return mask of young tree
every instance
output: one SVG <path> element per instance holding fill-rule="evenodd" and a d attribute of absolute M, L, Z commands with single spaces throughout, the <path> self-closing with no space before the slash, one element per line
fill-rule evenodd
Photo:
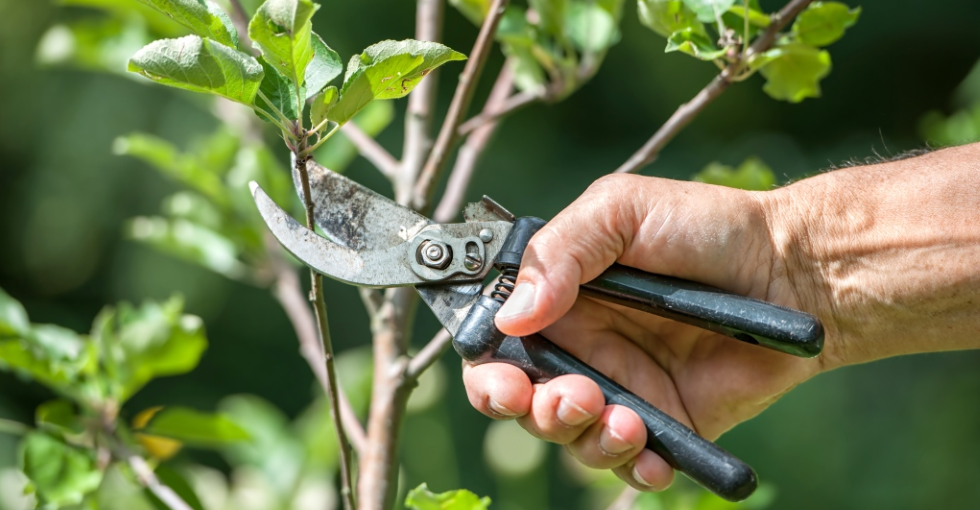
<path fill-rule="evenodd" d="M 312 28 L 312 18 L 322 7 L 310 0 L 268 0 L 258 5 L 238 0 L 142 0 L 139 12 L 154 24 L 166 15 L 190 34 L 150 41 L 128 59 L 127 70 L 161 84 L 216 96 L 215 114 L 227 124 L 196 150 L 183 153 L 164 140 L 138 133 L 117 139 L 114 151 L 142 159 L 189 188 L 165 201 L 165 216 L 136 218 L 127 226 L 131 237 L 232 278 L 270 289 L 293 323 L 303 354 L 328 400 L 330 424 L 319 431 L 336 435 L 341 500 L 346 509 L 388 509 L 396 503 L 399 433 L 408 399 L 422 374 L 447 350 L 451 340 L 443 329 L 413 357 L 408 352 L 410 326 L 417 306 L 413 289 L 361 290 L 373 333 L 373 378 L 367 424 L 362 425 L 339 384 L 320 275 L 311 271 L 308 303 L 295 266 L 265 230 L 244 184 L 254 179 L 279 203 L 293 203 L 312 230 L 315 207 L 311 200 L 307 163 L 313 158 L 332 170 L 341 171 L 357 150 L 390 180 L 395 200 L 443 223 L 456 218 L 480 157 L 504 117 L 533 102 L 553 103 L 569 97 L 598 72 L 606 55 L 619 39 L 624 0 L 529 0 L 525 6 L 503 0 L 449 0 L 480 29 L 467 56 L 439 43 L 444 7 L 442 0 L 417 0 L 415 40 L 379 42 L 352 56 L 346 64 Z M 683 53 L 718 66 L 719 74 L 676 112 L 615 172 L 635 172 L 654 161 L 665 145 L 728 87 L 759 72 L 765 79 L 764 91 L 775 99 L 796 102 L 820 95 L 819 82 L 830 72 L 831 58 L 826 48 L 856 22 L 860 11 L 838 2 L 791 0 L 776 13 L 764 13 L 757 0 L 637 0 L 640 22 L 667 39 L 666 51 Z M 101 429 L 84 428 L 94 440 L 77 441 L 72 434 L 27 435 L 24 468 L 42 500 L 51 508 L 88 501 L 110 459 L 128 459 L 136 478 L 172 510 L 196 507 L 159 481 L 131 449 L 153 452 L 153 437 L 186 442 L 196 429 L 222 431 L 211 442 L 242 441 L 248 432 L 221 415 L 193 416 L 181 409 L 150 410 L 134 425 L 143 435 L 130 437 L 115 416 L 135 383 L 120 383 L 122 388 L 95 402 L 64 387 L 69 400 L 44 413 L 69 416 L 73 405 L 101 421 Z M 60 389 L 47 374 L 30 368 L 47 358 L 17 359 L 45 343 L 26 326 L 26 314 L 10 303 L 6 321 L 9 350 L 0 352 L 0 367 L 13 368 Z M 774 181 L 763 164 L 749 160 L 737 170 L 712 165 L 698 177 L 709 182 L 766 190 Z M 490 504 L 462 490 L 434 496 L 423 486 L 410 493 L 407 504 L 422 508 L 480 509 Z M 34 467 L 34 450 L 60 452 L 66 466 L 86 465 L 85 476 L 71 476 L 71 498 L 60 497 L 64 480 L 52 481 Z M 390 99 L 408 96 L 403 153 L 398 159 L 372 138 L 391 121 Z M 442 66 L 465 60 L 451 102 L 437 132 L 435 126 L 435 81 L 426 77 Z M 507 58 L 480 113 L 470 115 L 470 108 L 488 56 L 496 42 Z M 290 179 L 262 138 L 264 130 L 273 130 L 288 149 L 299 201 L 295 201 Z M 91 357 L 76 363 L 116 364 L 100 332 L 76 344 L 93 344 Z M 79 51 L 74 60 L 90 67 L 105 67 L 108 62 Z M 97 41 L 119 37 L 122 30 L 107 30 L 76 40 Z M 169 303 L 160 313 L 179 323 L 179 304 Z M 57 29 L 78 35 L 92 27 L 66 25 Z M 120 317 L 147 315 L 121 306 Z M 126 41 L 152 39 L 146 30 Z M 99 332 L 113 322 L 107 318 L 96 321 Z M 437 201 L 434 193 L 445 179 L 445 190 Z M 38 428 L 50 427 L 39 411 Z M 244 118 L 239 104 L 255 114 Z"/>

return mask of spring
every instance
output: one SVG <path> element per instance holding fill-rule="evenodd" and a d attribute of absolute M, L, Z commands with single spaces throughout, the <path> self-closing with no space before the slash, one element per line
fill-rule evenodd
<path fill-rule="evenodd" d="M 518 267 L 504 267 L 502 270 L 497 282 L 494 286 L 494 290 L 490 294 L 491 297 L 501 303 L 504 303 L 510 296 L 514 290 L 518 273 Z"/>

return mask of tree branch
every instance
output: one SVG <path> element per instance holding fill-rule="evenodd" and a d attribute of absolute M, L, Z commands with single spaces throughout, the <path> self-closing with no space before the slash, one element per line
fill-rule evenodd
<path fill-rule="evenodd" d="M 341 128 L 344 134 L 358 150 L 360 154 L 373 164 L 382 174 L 391 179 L 395 178 L 400 166 L 399 162 L 383 147 L 373 138 L 364 133 L 354 122 L 347 122 Z"/>
<path fill-rule="evenodd" d="M 477 163 L 496 129 L 498 121 L 493 119 L 476 128 L 466 140 L 458 154 L 443 195 L 435 211 L 433 218 L 436 223 L 447 223 L 456 217 L 460 209 Z M 492 112 L 499 112 L 510 98 L 515 96 L 510 95 L 513 88 L 513 73 L 510 65 L 504 65 L 497 78 L 483 109 L 482 115 Z"/>
<path fill-rule="evenodd" d="M 412 199 L 413 206 L 418 210 L 425 210 L 428 206 L 434 186 L 448 159 L 457 137 L 457 130 L 471 102 L 480 75 L 488 57 L 499 22 L 503 15 L 508 0 L 494 0 L 484 21 L 460 78 L 444 122 L 434 145 L 414 187 Z"/>
<path fill-rule="evenodd" d="M 686 126 L 710 103 L 725 91 L 738 75 L 746 62 L 750 61 L 753 56 L 765 52 L 770 48 L 779 32 L 797 15 L 813 1 L 811 0 L 792 0 L 779 11 L 770 17 L 770 25 L 763 34 L 759 36 L 744 55 L 726 66 L 716 77 L 689 102 L 682 104 L 645 144 L 614 172 L 619 173 L 633 173 L 655 160 L 664 146 Z"/>
<path fill-rule="evenodd" d="M 534 94 L 519 92 L 507 98 L 495 109 L 490 111 L 486 108 L 479 114 L 462 123 L 458 129 L 458 136 L 465 136 L 486 124 L 497 120 L 541 99 L 541 97 Z"/>
<path fill-rule="evenodd" d="M 417 379 L 421 374 L 435 363 L 449 347 L 452 341 L 452 337 L 446 329 L 442 328 L 436 334 L 410 361 L 405 372 L 406 379 L 411 380 Z"/>
<path fill-rule="evenodd" d="M 338 440 L 339 448 L 341 483 L 341 496 L 345 510 L 356 510 L 353 487 L 352 456 L 350 444 L 347 439 L 341 419 L 340 402 L 333 351 L 322 288 L 322 277 L 310 268 L 311 284 L 310 299 L 313 303 L 319 334 L 320 346 L 325 362 L 328 381 L 328 398 L 330 405 L 330 413 Z M 298 156 L 305 151 L 306 137 L 300 137 L 298 145 L 294 153 L 295 166 L 299 174 L 302 187 L 302 197 L 306 212 L 306 227 L 314 231 L 314 208 L 305 158 Z"/>
<path fill-rule="evenodd" d="M 438 82 L 438 68 L 422 80 L 409 96 L 405 122 L 405 136 L 400 170 L 394 180 L 395 194 L 396 201 L 403 205 L 411 205 L 411 193 L 418 175 L 429 155 L 432 145 L 432 119 Z M 444 4 L 444 0 L 418 0 L 416 12 L 416 40 L 438 42 L 441 35 Z"/>
<path fill-rule="evenodd" d="M 630 510 L 640 493 L 636 490 L 629 486 L 626 486 L 623 491 L 610 505 L 606 510 Z"/>
<path fill-rule="evenodd" d="M 193 510 L 191 506 L 184 501 L 175 491 L 168 486 L 162 483 L 156 476 L 153 470 L 142 457 L 130 453 L 126 459 L 140 484 L 152 493 L 171 510 Z"/>

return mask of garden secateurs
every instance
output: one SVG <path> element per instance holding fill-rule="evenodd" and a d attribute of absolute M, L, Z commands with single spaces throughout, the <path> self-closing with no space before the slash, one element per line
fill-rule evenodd
<path fill-rule="evenodd" d="M 509 337 L 494 327 L 494 316 L 514 288 L 524 250 L 532 236 L 546 223 L 538 218 L 517 218 L 490 198 L 465 207 L 465 223 L 439 224 L 309 160 L 307 166 L 316 221 L 326 238 L 308 229 L 279 207 L 255 182 L 251 183 L 253 197 L 270 231 L 289 252 L 321 274 L 352 285 L 376 288 L 413 286 L 452 337 L 455 350 L 470 363 L 504 362 L 521 368 L 535 384 L 566 374 L 582 374 L 596 381 L 608 403 L 629 407 L 639 415 L 647 429 L 647 447 L 665 459 L 669 464 L 720 497 L 735 501 L 748 497 L 757 486 L 757 476 L 748 465 L 540 335 Z M 811 315 L 686 280 L 657 275 L 616 264 L 594 280 L 580 286 L 584 295 L 637 309 L 720 333 L 738 340 L 798 356 L 817 356 L 823 347 L 823 331 L 820 322 Z M 493 268 L 501 273 L 491 295 L 483 295 L 484 281 Z"/>

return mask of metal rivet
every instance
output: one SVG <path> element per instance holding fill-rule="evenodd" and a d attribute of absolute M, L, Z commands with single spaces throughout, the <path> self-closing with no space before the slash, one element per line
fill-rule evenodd
<path fill-rule="evenodd" d="M 482 260 L 478 254 L 467 254 L 464 260 L 464 265 L 467 269 L 472 271 L 480 269 L 482 265 Z"/>
<path fill-rule="evenodd" d="M 484 243 L 488 243 L 493 240 L 494 234 L 490 229 L 482 229 L 479 233 L 479 237 Z"/>

